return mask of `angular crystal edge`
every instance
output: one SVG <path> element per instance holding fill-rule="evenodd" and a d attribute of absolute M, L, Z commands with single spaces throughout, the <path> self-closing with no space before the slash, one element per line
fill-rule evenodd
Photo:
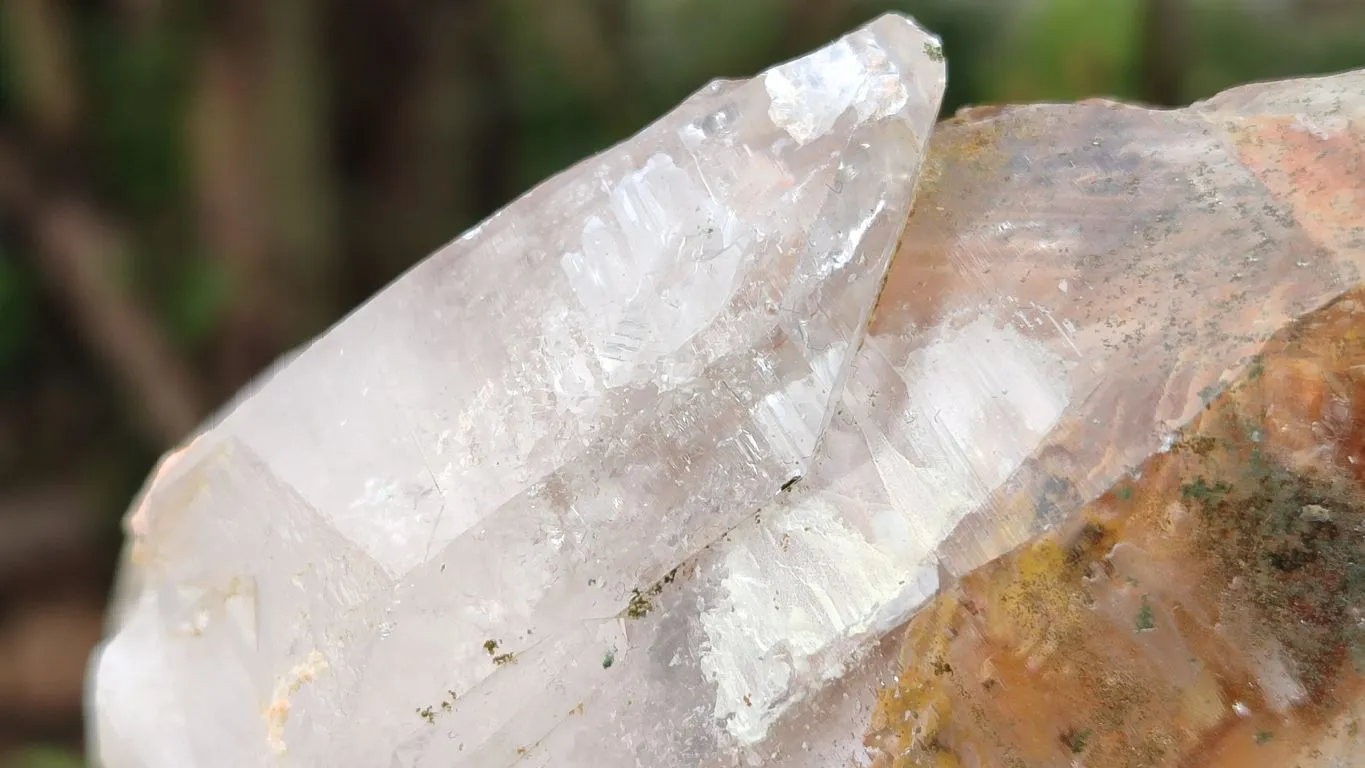
<path fill-rule="evenodd" d="M 510 521 L 510 542 L 536 549 L 517 510 L 535 512 L 524 483 L 546 476 L 587 500 L 588 526 L 573 535 L 601 533 L 614 485 L 604 495 L 582 483 L 597 477 L 584 469 L 617 456 L 588 434 L 562 436 L 588 421 L 605 433 L 628 428 L 639 447 L 669 444 L 713 457 L 699 477 L 713 477 L 714 492 L 681 517 L 685 526 L 649 548 L 602 551 L 555 564 L 545 575 L 580 576 L 607 563 L 604 595 L 590 599 L 546 593 L 527 605 L 551 603 L 557 612 L 546 621 L 511 607 L 513 621 L 552 637 L 584 618 L 624 612 L 631 594 L 738 523 L 808 465 L 823 434 L 902 228 L 945 77 L 935 41 L 903 17 L 885 16 L 840 41 L 823 74 L 818 55 L 784 65 L 784 103 L 771 123 L 735 107 L 740 98 L 762 99 L 763 78 L 709 86 L 633 139 L 552 178 L 408 272 L 230 405 L 210 426 L 160 464 L 125 522 L 131 540 L 113 643 L 131 626 L 150 626 L 175 654 L 128 647 L 143 675 L 178 680 L 176 690 L 220 690 L 223 707 L 256 707 L 278 683 L 343 672 L 361 675 L 343 692 L 350 703 L 296 698 L 289 720 L 261 719 L 261 746 L 276 754 L 356 756 L 315 736 L 327 731 L 349 744 L 343 719 L 370 702 L 362 669 L 375 643 L 404 630 L 386 617 L 349 625 L 344 635 L 362 634 L 355 645 L 250 659 L 251 675 L 232 671 L 247 658 L 203 656 L 191 639 L 223 632 L 184 595 L 162 604 L 188 585 L 166 580 L 165 562 L 194 570 L 194 553 L 158 550 L 157 532 L 199 525 L 233 511 L 183 506 L 215 482 L 233 483 L 234 456 L 244 455 L 289 497 L 337 527 L 373 579 L 395 579 L 399 595 L 437 579 L 436 559 L 462 547 L 461 538 Z M 530 237 L 509 218 L 518 210 L 549 227 L 590 216 L 600 179 L 614 185 L 617 249 L 635 292 L 678 288 L 676 282 L 650 283 L 639 262 L 679 248 L 699 250 L 697 266 L 723 288 L 726 278 L 704 263 L 731 259 L 728 300 L 662 353 L 627 337 L 626 375 L 601 348 L 643 322 L 657 335 L 677 334 L 667 309 L 621 305 L 625 320 L 573 305 L 576 288 L 564 282 L 570 253 L 585 254 L 573 266 L 604 264 L 599 231 Z M 565 402 L 576 423 L 546 432 L 573 451 L 507 442 L 511 463 L 492 484 L 486 478 L 458 510 L 476 509 L 472 519 L 448 516 L 445 495 L 461 485 L 433 472 L 433 443 L 466 415 L 477 433 L 479 409 L 513 417 L 496 427 L 517 434 L 517 398 L 554 387 L 563 370 L 510 371 L 504 363 L 547 338 L 588 369 L 596 390 Z M 175 701 L 157 703 L 118 686 L 113 657 L 96 655 L 92 664 L 92 755 L 110 765 L 167 763 L 165 728 L 178 729 Z M 676 188 L 675 181 L 706 190 L 724 226 L 689 234 L 652 230 L 629 212 Z M 266 572 L 229 525 L 213 546 L 241 550 L 241 559 L 214 558 L 215 580 L 236 562 L 251 582 L 246 594 L 224 583 L 206 589 L 238 603 L 273 591 L 295 594 L 282 573 Z M 399 503 L 356 495 L 357 468 L 378 458 L 392 474 L 417 469 L 398 485 Z M 410 728 L 384 719 L 399 712 L 410 721 L 409 690 L 376 710 L 382 735 L 366 734 L 360 752 L 393 749 Z M 445 374 L 472 367 L 486 372 L 494 391 L 433 386 Z M 422 665 L 418 688 L 445 662 L 451 675 L 481 685 L 492 671 L 467 669 L 459 659 Z M 528 320 L 524 292 L 538 281 L 556 310 Z M 369 439 L 348 436 L 346 416 L 369 402 Z M 737 419 L 743 428 L 720 443 L 707 443 L 705 426 Z M 467 355 L 460 365 L 414 365 L 439 347 Z M 388 542 L 376 538 L 378 520 L 411 521 Z M 237 616 L 233 632 L 289 631 Z M 881 37 L 922 43 L 923 51 L 882 50 Z M 235 704 L 222 684 L 265 687 Z M 106 715 L 114 710 L 134 732 L 112 733 Z M 411 422 L 438 401 L 448 408 L 427 423 Z M 640 481 L 688 473 L 662 465 Z M 862 68 L 861 81 L 821 79 L 848 76 L 850 61 Z M 492 317 L 469 314 L 499 302 L 505 307 Z M 613 564 L 601 556 L 621 552 L 637 559 Z M 158 555 L 137 563 L 140 544 Z M 286 636 L 275 636 L 275 648 L 296 647 Z M 383 597 L 381 592 L 360 611 L 367 616 Z M 487 635 L 489 626 L 471 626 L 471 637 Z M 365 401 L 374 386 L 385 402 Z"/>

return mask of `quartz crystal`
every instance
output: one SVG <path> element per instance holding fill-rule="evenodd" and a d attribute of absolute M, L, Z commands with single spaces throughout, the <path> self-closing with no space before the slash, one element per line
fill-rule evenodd
<path fill-rule="evenodd" d="M 844 401 L 874 407 L 914 469 L 968 495 L 950 535 L 934 542 L 942 593 L 839 681 L 871 711 L 860 754 L 874 766 L 1318 767 L 1364 765 L 1365 667 L 1365 346 L 1365 71 L 1331 77 L 1242 87 L 1185 110 L 1161 112 L 1103 102 L 971 110 L 936 128 L 913 213 L 864 346 L 883 350 L 866 370 L 860 354 Z M 943 493 L 914 509 L 952 509 Z"/>
<path fill-rule="evenodd" d="M 945 83 L 937 41 L 902 17 L 887 16 L 806 57 L 746 81 L 713 83 L 629 141 L 554 177 L 425 261 L 268 376 L 161 466 L 127 520 L 130 543 L 115 628 L 92 672 L 94 752 L 104 766 L 490 766 L 553 761 L 551 743 L 589 764 L 685 765 L 758 737 L 764 722 L 732 713 L 728 665 L 679 646 L 677 659 L 659 658 L 657 642 L 628 627 L 679 568 L 806 474 L 850 369 L 907 214 Z M 831 673 L 829 659 L 753 695 L 772 716 Z M 670 677 L 687 675 L 699 684 L 668 692 L 667 708 L 691 713 L 670 721 L 657 697 Z"/>
<path fill-rule="evenodd" d="M 1244 87 L 1183 110 L 1159 111 L 1105 102 L 969 110 L 933 128 L 945 76 L 938 42 L 901 17 L 887 16 L 822 50 L 745 82 L 712 84 L 637 137 L 552 179 L 421 265 L 267 377 L 161 465 L 126 521 L 130 540 L 110 636 L 91 668 L 93 753 L 108 768 L 139 766 L 842 766 L 1333 766 L 1365 762 L 1354 724 L 1365 712 L 1364 656 L 1365 452 L 1365 73 Z"/>

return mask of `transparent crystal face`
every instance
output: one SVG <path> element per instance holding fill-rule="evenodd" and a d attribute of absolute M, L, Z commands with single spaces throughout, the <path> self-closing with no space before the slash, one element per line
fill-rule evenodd
<path fill-rule="evenodd" d="M 160 468 L 130 516 L 129 602 L 93 673 L 100 756 L 109 766 L 263 763 L 401 765 L 510 764 L 558 732 L 595 697 L 617 708 L 620 722 L 646 716 L 647 699 L 620 696 L 662 679 L 627 625 L 650 613 L 660 584 L 810 469 L 904 224 L 943 86 L 944 68 L 926 54 L 932 38 L 901 17 L 887 16 L 818 52 L 747 81 L 715 82 L 632 139 L 549 180 L 422 263 L 278 369 Z M 753 743 L 783 709 L 797 681 L 772 681 L 770 713 L 747 723 L 714 693 L 726 671 L 692 656 L 681 663 L 700 683 L 686 694 L 694 725 L 628 741 L 628 751 L 683 765 L 728 743 Z"/>

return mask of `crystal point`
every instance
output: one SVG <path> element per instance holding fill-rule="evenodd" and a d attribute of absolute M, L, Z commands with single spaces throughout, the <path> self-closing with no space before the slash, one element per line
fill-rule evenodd
<path fill-rule="evenodd" d="M 1362 590 L 1365 547 L 1365 73 L 1242 87 L 1182 110 L 1157 111 L 1103 101 L 968 110 L 932 129 L 945 75 L 937 42 L 905 19 L 889 15 L 817 52 L 746 81 L 716 81 L 632 139 L 555 177 L 436 254 L 272 373 L 160 466 L 126 520 L 130 542 L 113 629 L 92 668 L 93 754 L 106 767 L 205 765 L 574 766 L 1182 766 L 1221 768 L 1354 765 L 1365 761 Z"/>
<path fill-rule="evenodd" d="M 945 79 L 932 38 L 902 17 L 886 16 L 813 54 L 746 81 L 714 82 L 637 136 L 547 181 L 424 261 L 271 374 L 161 465 L 126 521 L 130 539 L 117 624 L 91 676 L 96 756 L 107 767 L 204 765 L 501 765 L 546 759 L 534 745 L 565 737 L 590 701 L 617 702 L 624 681 L 669 662 L 642 655 L 631 621 L 647 616 L 675 571 L 806 473 L 838 400 L 908 212 Z M 762 721 L 718 728 L 706 717 L 674 724 L 666 735 L 633 734 L 621 745 L 623 761 L 657 750 L 653 765 L 691 765 L 697 752 L 754 739 Z M 685 700 L 714 697 L 696 689 Z"/>

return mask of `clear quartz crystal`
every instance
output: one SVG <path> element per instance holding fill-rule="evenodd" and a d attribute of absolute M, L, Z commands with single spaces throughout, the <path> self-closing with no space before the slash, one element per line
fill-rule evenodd
<path fill-rule="evenodd" d="M 746 81 L 712 83 L 632 139 L 553 178 L 429 258 L 265 378 L 197 437 L 164 460 L 126 521 L 130 539 L 113 630 L 92 667 L 92 752 L 106 768 L 142 766 L 354 765 L 377 766 L 626 765 L 687 766 L 753 751 L 776 724 L 800 722 L 800 702 L 840 674 L 854 650 L 923 596 L 929 582 L 902 583 L 885 556 L 853 533 L 843 516 L 858 505 L 855 472 L 847 495 L 789 512 L 775 531 L 725 536 L 806 476 L 844 387 L 904 222 L 945 83 L 938 42 L 903 17 L 885 16 L 823 49 Z M 788 550 L 835 570 L 800 594 L 769 594 Z"/>
<path fill-rule="evenodd" d="M 968 110 L 929 133 L 944 82 L 938 43 L 903 19 L 889 16 L 817 53 L 748 82 L 713 84 L 636 138 L 552 180 L 426 262 L 241 398 L 211 427 L 163 462 L 127 520 L 130 538 L 111 638 L 95 660 L 91 696 L 94 755 L 105 766 L 749 766 L 1070 765 L 1255 767 L 1354 765 L 1365 752 L 1360 560 L 1365 556 L 1365 364 L 1365 72 L 1242 87 L 1182 110 L 1157 111 L 1100 101 Z"/>

